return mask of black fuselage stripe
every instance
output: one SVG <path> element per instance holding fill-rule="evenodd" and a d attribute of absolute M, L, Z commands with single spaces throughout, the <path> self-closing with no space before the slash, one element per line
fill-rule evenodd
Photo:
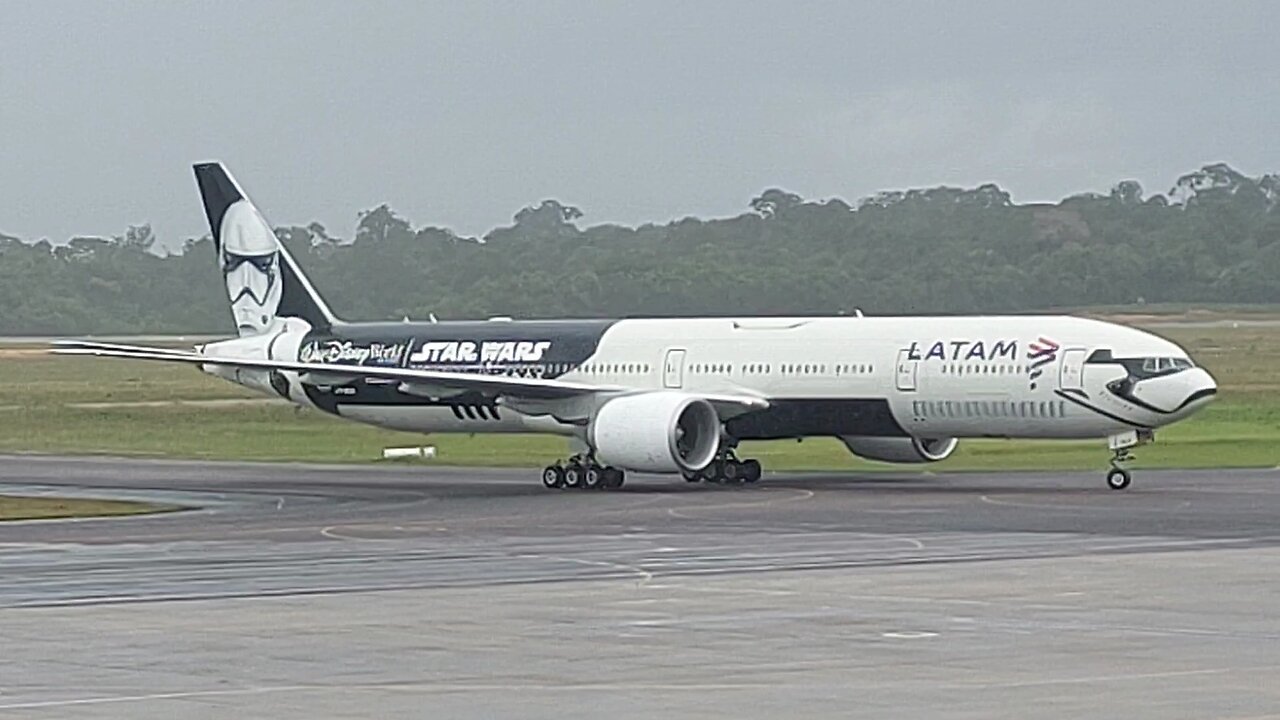
<path fill-rule="evenodd" d="M 1061 390 L 1055 390 L 1055 394 L 1076 404 L 1100 415 L 1121 423 L 1128 425 L 1137 429 L 1151 429 L 1147 425 L 1130 420 L 1123 417 L 1097 407 Z"/>
<path fill-rule="evenodd" d="M 1172 410 L 1164 410 L 1149 404 L 1129 394 L 1123 395 L 1124 399 L 1138 406 L 1157 414 L 1166 415 L 1173 415 L 1192 403 L 1200 399 L 1212 396 L 1216 394 L 1216 389 L 1212 388 L 1206 388 L 1195 392 L 1188 396 L 1185 400 Z"/>

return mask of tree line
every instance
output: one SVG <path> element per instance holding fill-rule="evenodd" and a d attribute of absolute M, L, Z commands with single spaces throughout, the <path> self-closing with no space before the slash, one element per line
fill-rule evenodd
<path fill-rule="evenodd" d="M 349 319 L 528 317 L 593 317 L 711 315 L 966 313 L 1024 312 L 1066 307 L 1152 303 L 1280 303 L 1280 174 L 1247 177 L 1223 163 L 1182 175 L 1168 192 L 1148 194 L 1135 180 L 1119 182 L 1107 193 L 1085 193 L 1051 204 L 1014 204 L 1006 191 L 989 184 L 966 190 L 948 187 L 881 192 L 851 204 L 840 199 L 810 200 L 777 188 L 763 192 L 737 217 L 707 220 L 690 217 L 666 223 L 628 227 L 612 224 L 585 225 L 583 210 L 551 199 L 522 209 L 509 224 L 478 238 L 461 237 L 445 227 L 416 227 L 385 204 L 361 213 L 353 238 L 332 237 L 321 224 L 277 228 L 280 237 L 338 314 Z M 78 237 L 61 246 L 0 235 L 0 334 L 227 333 L 233 327 L 210 238 L 189 239 L 178 253 L 159 253 L 150 227 L 143 224 L 113 237 Z"/>

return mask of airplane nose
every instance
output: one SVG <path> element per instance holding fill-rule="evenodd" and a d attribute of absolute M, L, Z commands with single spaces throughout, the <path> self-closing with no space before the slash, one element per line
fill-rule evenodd
<path fill-rule="evenodd" d="M 1218 389 L 1215 379 L 1205 370 L 1199 367 L 1184 371 L 1187 376 L 1188 396 L 1183 406 L 1188 409 L 1194 409 L 1206 404 L 1216 396 Z"/>
<path fill-rule="evenodd" d="M 1119 391 L 1124 399 L 1145 408 L 1170 421 L 1184 418 L 1212 400 L 1217 392 L 1217 384 L 1208 372 L 1200 368 L 1188 368 L 1177 373 L 1140 380 L 1125 390 Z"/>

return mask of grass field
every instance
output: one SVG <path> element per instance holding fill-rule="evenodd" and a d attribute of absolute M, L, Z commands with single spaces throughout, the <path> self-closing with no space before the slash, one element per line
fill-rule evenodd
<path fill-rule="evenodd" d="M 0 452 L 76 453 L 166 457 L 355 462 L 377 459 L 383 446 L 431 444 L 438 448 L 437 464 L 535 467 L 563 456 L 566 445 L 563 439 L 531 436 L 416 435 L 379 430 L 270 401 L 187 367 L 128 361 L 49 356 L 38 348 L 0 346 Z M 1280 455 L 1280 327 L 1162 327 L 1157 331 L 1182 345 L 1217 377 L 1221 390 L 1219 399 L 1192 419 L 1159 432 L 1157 444 L 1139 449 L 1136 467 L 1278 466 Z M 1102 469 L 1109 457 L 1103 441 L 1071 442 L 979 440 L 962 442 L 955 456 L 929 469 Z M 809 440 L 744 444 L 743 454 L 758 457 L 771 469 L 865 469 L 894 467 L 857 460 L 835 440 Z"/>
<path fill-rule="evenodd" d="M 56 519 L 97 516 L 123 516 L 168 511 L 176 508 L 146 503 L 108 500 L 40 497 L 0 496 L 0 521 L 43 519 Z"/>

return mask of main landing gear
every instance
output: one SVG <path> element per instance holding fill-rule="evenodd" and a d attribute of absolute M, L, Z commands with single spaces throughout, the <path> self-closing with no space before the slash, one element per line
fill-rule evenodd
<path fill-rule="evenodd" d="M 762 477 L 762 467 L 758 460 L 753 459 L 739 460 L 732 449 L 721 452 L 705 469 L 695 473 L 687 473 L 683 475 L 687 482 L 697 482 L 701 481 L 719 484 L 731 484 L 754 483 Z"/>
<path fill-rule="evenodd" d="M 553 489 L 563 488 L 593 490 L 598 489 L 614 489 L 621 488 L 625 481 L 625 474 L 623 470 L 609 466 L 599 466 L 592 457 L 579 455 L 571 458 L 563 465 L 559 463 L 546 467 L 542 472 L 542 480 L 545 487 Z"/>
<path fill-rule="evenodd" d="M 1129 471 L 1120 464 L 1134 460 L 1132 449 L 1142 444 L 1154 441 L 1154 433 L 1150 430 L 1136 430 L 1112 436 L 1107 440 L 1112 453 L 1111 468 L 1106 477 L 1108 487 L 1113 490 L 1125 490 L 1131 485 L 1132 477 Z"/>

